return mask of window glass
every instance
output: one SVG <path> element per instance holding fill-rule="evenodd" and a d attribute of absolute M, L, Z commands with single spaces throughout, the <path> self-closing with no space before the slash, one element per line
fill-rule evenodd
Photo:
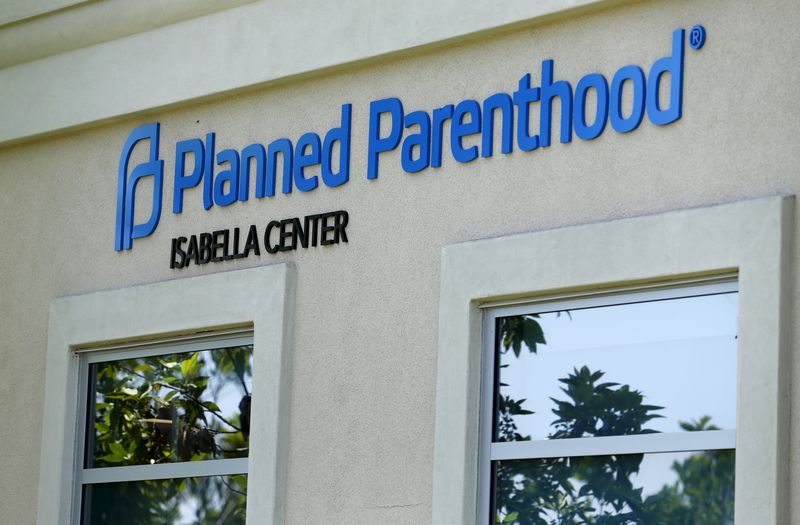
<path fill-rule="evenodd" d="M 80 500 L 73 510 L 73 522 L 88 525 L 185 525 L 244 524 L 247 488 L 252 382 L 252 335 L 242 334 L 224 338 L 211 337 L 170 344 L 94 352 L 83 357 L 81 364 L 85 408 L 84 441 L 79 446 L 84 458 L 76 472 Z"/>
<path fill-rule="evenodd" d="M 735 429 L 737 317 L 737 293 L 731 293 L 534 313 L 500 318 L 497 322 L 496 373 L 499 394 L 496 401 L 494 441 L 513 441 L 640 434 L 651 432 L 681 432 L 701 423 L 707 428 Z"/>
<path fill-rule="evenodd" d="M 534 305 L 497 308 L 486 318 L 492 344 L 485 363 L 487 420 L 483 422 L 484 453 L 481 470 L 487 474 L 481 486 L 483 516 L 496 525 L 680 525 L 699 523 L 706 525 L 733 525 L 737 357 L 737 295 L 735 282 L 563 300 Z"/>
<path fill-rule="evenodd" d="M 543 525 L 555 524 L 674 525 L 696 524 L 709 525 L 732 525 L 734 515 L 734 486 L 735 452 L 731 450 L 713 451 L 531 459 L 495 462 L 495 478 L 496 524 Z"/>
<path fill-rule="evenodd" d="M 245 519 L 247 476 L 243 475 L 196 477 L 177 479 L 153 480 L 96 484 L 85 486 L 83 495 L 84 512 L 91 521 L 83 521 L 98 524 L 131 525 L 244 525 Z"/>
<path fill-rule="evenodd" d="M 247 457 L 249 448 L 249 420 L 252 373 L 252 345 L 143 357 L 94 363 L 89 368 L 92 392 L 90 396 L 88 440 L 86 468 L 130 465 L 167 463 L 226 458 Z"/>

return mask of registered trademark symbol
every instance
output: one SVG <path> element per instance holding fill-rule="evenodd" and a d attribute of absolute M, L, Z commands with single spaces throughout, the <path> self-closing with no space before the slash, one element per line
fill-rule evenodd
<path fill-rule="evenodd" d="M 698 24 L 694 26 L 691 30 L 689 37 L 689 43 L 692 48 L 696 50 L 702 48 L 705 42 L 706 38 L 706 32 L 703 26 Z"/>

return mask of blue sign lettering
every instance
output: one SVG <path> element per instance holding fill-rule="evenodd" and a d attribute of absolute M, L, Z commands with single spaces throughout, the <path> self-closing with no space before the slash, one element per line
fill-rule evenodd
<path fill-rule="evenodd" d="M 568 81 L 557 78 L 554 59 L 542 60 L 539 86 L 532 85 L 531 73 L 526 73 L 520 78 L 513 93 L 494 93 L 481 102 L 469 99 L 435 108 L 431 112 L 416 110 L 406 113 L 402 102 L 394 96 L 370 102 L 367 143 L 367 179 L 378 179 L 381 156 L 401 146 L 400 166 L 406 174 L 443 166 L 445 124 L 449 122 L 449 149 L 455 162 L 465 163 L 494 155 L 496 122 L 499 126 L 501 154 L 511 154 L 515 146 L 525 152 L 550 147 L 554 133 L 562 144 L 572 142 L 573 134 L 582 140 L 593 140 L 603 134 L 609 122 L 616 132 L 627 133 L 637 129 L 646 115 L 654 125 L 663 126 L 679 120 L 682 116 L 685 31 L 677 28 L 672 35 L 671 53 L 655 62 L 647 73 L 639 66 L 627 65 L 618 69 L 609 82 L 601 73 L 593 72 L 581 77 L 574 88 Z M 266 145 L 253 143 L 240 150 L 229 148 L 216 151 L 216 133 L 210 132 L 203 138 L 190 138 L 176 142 L 172 212 L 182 214 L 185 195 L 202 184 L 203 207 L 207 210 L 214 206 L 228 206 L 250 198 L 251 177 L 255 179 L 255 198 L 275 197 L 279 184 L 282 193 L 313 191 L 321 186 L 337 187 L 349 182 L 352 104 L 343 104 L 339 122 L 323 136 L 314 132 L 303 133 L 294 144 L 289 138 L 279 138 Z M 131 249 L 133 238 L 146 237 L 154 232 L 160 218 L 163 180 L 163 161 L 159 159 L 159 123 L 151 123 L 136 128 L 126 140 L 119 162 L 115 250 Z M 154 180 L 153 205 L 149 220 L 142 224 L 133 224 L 137 181 L 149 176 Z M 147 140 L 150 145 L 149 160 L 135 167 L 129 177 L 127 171 L 132 152 L 138 143 Z M 701 25 L 692 29 L 690 46 L 700 50 L 707 35 Z M 531 132 L 531 119 L 538 117 L 538 133 Z M 597 101 L 593 109 L 586 103 L 591 97 Z M 338 164 L 334 158 L 334 150 L 338 148 Z M 478 136 L 477 143 L 468 139 Z"/>

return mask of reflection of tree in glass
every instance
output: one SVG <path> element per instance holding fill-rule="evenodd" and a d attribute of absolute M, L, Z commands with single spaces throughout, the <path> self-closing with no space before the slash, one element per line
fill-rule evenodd
<path fill-rule="evenodd" d="M 734 467 L 734 450 L 696 452 L 683 461 L 673 461 L 672 468 L 678 479 L 674 484 L 667 484 L 655 494 L 643 497 L 643 488 L 634 486 L 632 479 L 639 471 L 644 455 L 639 454 L 505 461 L 495 462 L 495 523 L 505 525 L 729 525 L 733 523 Z M 560 379 L 566 400 L 551 399 L 555 405 L 552 438 L 578 438 L 651 433 L 656 431 L 645 428 L 646 422 L 661 416 L 656 413 L 663 407 L 644 404 L 643 394 L 627 385 L 600 381 L 605 373 L 582 366 Z M 518 358 L 525 346 L 532 353 L 537 353 L 537 344 L 547 344 L 536 314 L 501 319 L 499 354 L 511 352 Z M 530 436 L 519 435 L 514 417 L 533 413 L 524 407 L 525 399 L 516 400 L 498 392 L 496 441 L 530 440 Z M 680 423 L 685 431 L 717 430 L 706 416 L 693 423 Z"/>
<path fill-rule="evenodd" d="M 220 524 L 245 525 L 245 496 L 247 481 L 246 475 L 156 480 L 91 485 L 87 490 L 92 494 L 86 500 L 87 506 L 86 513 L 91 519 L 91 524 L 136 525 L 172 525 L 176 523 L 192 523 L 196 525 L 215 525 Z"/>
<path fill-rule="evenodd" d="M 249 442 L 251 346 L 113 361 L 93 365 L 91 377 L 95 380 L 94 428 L 89 428 L 93 443 L 89 450 L 89 466 L 96 467 L 152 464 L 222 458 L 247 457 Z M 116 517 L 108 523 L 131 523 L 152 524 L 173 523 L 177 514 L 185 510 L 171 494 L 187 491 L 194 497 L 190 507 L 195 510 L 197 524 L 216 523 L 220 513 L 226 513 L 225 523 L 237 523 L 235 515 L 240 512 L 243 524 L 246 476 L 193 478 L 180 480 L 135 482 L 124 484 L 109 484 L 108 491 L 97 485 L 92 491 L 103 493 L 102 499 L 94 495 L 91 502 L 93 516 L 98 512 L 118 516 L 124 510 L 123 518 Z M 236 410 L 224 412 L 216 402 L 232 397 Z"/>

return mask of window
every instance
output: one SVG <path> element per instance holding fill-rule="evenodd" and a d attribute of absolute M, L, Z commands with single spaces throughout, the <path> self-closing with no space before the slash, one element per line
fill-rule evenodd
<path fill-rule="evenodd" d="M 489 309 L 486 313 L 485 379 L 481 500 L 485 523 L 509 525 L 603 523 L 622 525 L 702 523 L 708 525 L 733 524 L 735 455 L 737 338 L 737 300 L 734 282 L 572 299 Z"/>
<path fill-rule="evenodd" d="M 246 512 L 248 522 L 283 523 L 288 439 L 288 396 L 294 284 L 294 271 L 291 265 L 277 264 L 257 268 L 219 273 L 55 299 L 50 306 L 37 517 L 38 525 L 80 524 L 82 502 L 90 517 L 92 506 L 123 491 L 126 497 L 148 487 L 149 493 L 158 493 L 165 505 L 194 513 L 207 493 L 199 489 L 215 483 L 221 491 L 239 490 L 247 485 Z M 152 366 L 152 359 L 162 360 L 162 368 L 181 367 L 173 373 L 179 380 L 195 373 L 211 377 L 214 367 L 231 364 L 214 352 L 227 349 L 244 351 L 252 362 L 250 379 L 245 371 L 243 379 L 251 398 L 248 443 L 243 447 L 240 421 L 245 390 L 230 373 L 224 387 L 209 380 L 205 394 L 217 387 L 228 392 L 229 401 L 199 396 L 206 408 L 219 408 L 222 415 L 241 430 L 213 421 L 206 411 L 170 395 L 162 385 L 156 394 L 162 402 L 145 395 L 141 403 L 156 412 L 133 415 L 126 432 L 148 432 L 150 446 L 165 456 L 160 464 L 156 455 L 138 452 L 128 437 L 105 438 L 105 426 L 87 432 L 87 422 L 103 422 L 109 407 L 102 405 L 115 390 L 104 390 L 115 367 Z M 212 445 L 200 422 L 186 412 L 193 410 L 196 417 L 203 410 L 208 428 L 235 432 L 226 439 L 218 432 Z M 144 385 L 136 379 L 118 389 L 123 396 L 140 397 Z M 112 523 L 135 517 L 120 513 Z M 160 383 L 173 381 L 164 369 Z M 168 432 L 166 421 L 174 421 L 178 428 Z M 186 430 L 194 436 L 181 439 L 180 434 Z"/>
<path fill-rule="evenodd" d="M 247 460 L 249 453 L 250 415 L 252 383 L 252 335 L 236 338 L 151 346 L 145 349 L 123 349 L 93 352 L 82 359 L 80 372 L 85 420 L 79 424 L 79 449 L 76 453 L 82 460 L 76 476 L 80 501 L 76 503 L 75 522 L 87 525 L 112 523 L 141 525 L 169 523 L 204 524 L 224 523 L 244 525 L 247 493 Z"/>
<path fill-rule="evenodd" d="M 443 247 L 439 306 L 432 514 L 432 525 L 484 525 L 490 510 L 481 507 L 481 495 L 490 492 L 483 485 L 492 477 L 481 472 L 481 421 L 483 366 L 484 309 L 534 303 L 543 297 L 558 300 L 635 289 L 643 290 L 693 283 L 699 285 L 731 277 L 738 282 L 738 302 L 735 431 L 735 442 L 695 444 L 700 433 L 674 433 L 666 438 L 672 444 L 677 438 L 690 440 L 684 451 L 735 447 L 735 492 L 734 511 L 736 524 L 782 525 L 789 522 L 788 461 L 788 335 L 792 326 L 790 298 L 794 198 L 773 197 L 475 241 Z M 525 457 L 543 459 L 542 450 L 551 446 L 549 454 L 556 458 L 589 456 L 585 448 L 565 451 L 567 439 L 536 440 L 536 451 Z M 648 435 L 619 436 L 627 445 L 658 439 Z M 646 394 L 648 400 L 657 393 L 626 378 L 620 378 Z M 580 438 L 580 443 L 601 442 L 618 437 Z M 503 442 L 492 446 L 517 448 L 527 443 Z M 624 449 L 604 454 L 623 454 Z M 536 412 L 549 416 L 546 408 Z"/>

